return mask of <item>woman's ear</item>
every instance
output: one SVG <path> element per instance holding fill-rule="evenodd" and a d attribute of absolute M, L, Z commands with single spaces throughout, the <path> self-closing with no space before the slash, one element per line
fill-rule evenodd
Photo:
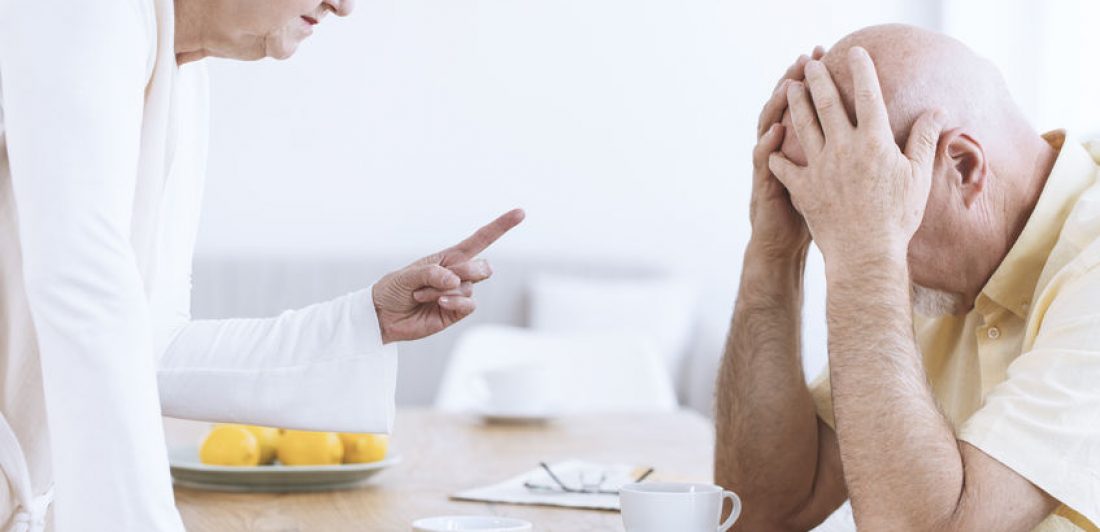
<path fill-rule="evenodd" d="M 949 182 L 957 188 L 966 208 L 970 208 L 981 195 L 990 173 L 989 165 L 984 152 L 984 148 L 978 140 L 959 128 L 943 131 L 938 149 L 937 157 L 941 164 L 936 166 L 941 168 Z"/>

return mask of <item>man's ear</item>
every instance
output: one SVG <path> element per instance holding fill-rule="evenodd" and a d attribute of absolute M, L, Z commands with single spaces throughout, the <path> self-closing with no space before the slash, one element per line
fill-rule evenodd
<path fill-rule="evenodd" d="M 966 132 L 958 128 L 943 131 L 938 148 L 937 158 L 941 163 L 948 179 L 959 189 L 965 206 L 969 208 L 981 195 L 990 173 L 990 169 L 983 147 L 979 141 Z"/>

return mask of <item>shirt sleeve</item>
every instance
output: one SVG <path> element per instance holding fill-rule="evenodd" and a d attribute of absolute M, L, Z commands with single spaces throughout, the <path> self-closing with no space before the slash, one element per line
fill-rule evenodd
<path fill-rule="evenodd" d="M 41 365 L 55 485 L 54 518 L 58 530 L 183 530 L 175 508 L 160 420 L 149 311 L 130 240 L 130 232 L 146 84 L 153 45 L 148 7 L 135 0 L 70 1 L 37 0 L 0 6 L 0 80 L 4 104 L 7 150 L 18 217 L 24 285 L 35 329 Z"/>
<path fill-rule="evenodd" d="M 831 390 L 831 383 L 829 369 L 827 364 L 824 369 L 819 374 L 808 386 L 818 417 L 822 419 L 827 425 L 835 430 L 836 426 L 834 417 Z"/>
<path fill-rule="evenodd" d="M 392 429 L 397 373 L 397 348 L 383 345 L 370 287 L 333 300 L 284 313 L 274 318 L 256 319 L 198 320 L 187 322 L 169 344 L 159 366 L 159 386 L 165 415 L 183 418 L 255 424 L 307 430 L 384 433 Z"/>
<path fill-rule="evenodd" d="M 1095 267 L 1067 281 L 1052 281 L 1054 295 L 1034 302 L 1038 310 L 1046 306 L 1032 348 L 1018 357 L 1007 369 L 1007 379 L 990 392 L 981 408 L 959 428 L 959 438 L 968 442 L 1012 469 L 1093 523 L 1100 523 L 1100 306 L 1100 270 Z"/>

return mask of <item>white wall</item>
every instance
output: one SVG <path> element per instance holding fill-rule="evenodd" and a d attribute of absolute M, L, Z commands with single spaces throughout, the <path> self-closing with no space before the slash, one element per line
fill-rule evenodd
<path fill-rule="evenodd" d="M 198 253 L 215 256 L 253 253 L 302 255 L 401 254 L 411 258 L 448 244 L 507 207 L 524 206 L 530 219 L 494 251 L 494 255 L 618 260 L 663 264 L 697 278 L 706 289 L 711 342 L 720 343 L 738 278 L 740 255 L 748 234 L 749 155 L 757 112 L 781 72 L 796 56 L 861 26 L 892 20 L 935 26 L 937 11 L 919 0 L 829 2 L 787 0 L 768 2 L 634 0 L 476 1 L 377 0 L 362 3 L 352 18 L 326 20 L 291 61 L 245 64 L 212 60 L 213 127 L 209 180 Z M 820 298 L 820 267 L 811 267 L 810 297 Z M 815 342 L 823 340 L 819 317 L 808 324 Z M 820 315 L 820 304 L 811 301 L 809 311 Z"/>
<path fill-rule="evenodd" d="M 1100 91 L 1100 68 L 1096 67 L 1095 52 L 1100 41 L 1096 32 L 1096 21 L 1100 20 L 1100 3 L 1093 0 L 943 0 L 942 15 L 943 30 L 956 37 L 998 65 L 1018 102 L 1037 128 L 1043 131 L 1065 127 L 1075 134 L 1094 137 L 1100 134 L 1100 106 L 1096 103 Z"/>

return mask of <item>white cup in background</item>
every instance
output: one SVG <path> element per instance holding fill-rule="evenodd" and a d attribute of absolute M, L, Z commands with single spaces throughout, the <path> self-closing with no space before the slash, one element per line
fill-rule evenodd
<path fill-rule="evenodd" d="M 413 532 L 443 532 L 466 531 L 495 532 L 531 532 L 534 528 L 530 522 L 519 519 L 491 516 L 444 516 L 420 519 L 412 523 Z"/>
<path fill-rule="evenodd" d="M 718 486 L 706 484 L 643 482 L 623 485 L 620 491 L 621 514 L 627 532 L 725 532 L 735 523 L 741 512 L 741 502 L 737 495 Z M 732 504 L 731 515 L 719 525 L 724 499 L 729 499 Z"/>
<path fill-rule="evenodd" d="M 474 385 L 480 388 L 481 408 L 483 412 L 497 415 L 538 416 L 546 415 L 554 405 L 553 392 L 550 381 L 548 368 L 535 365 L 517 365 L 487 370 L 479 374 Z"/>

